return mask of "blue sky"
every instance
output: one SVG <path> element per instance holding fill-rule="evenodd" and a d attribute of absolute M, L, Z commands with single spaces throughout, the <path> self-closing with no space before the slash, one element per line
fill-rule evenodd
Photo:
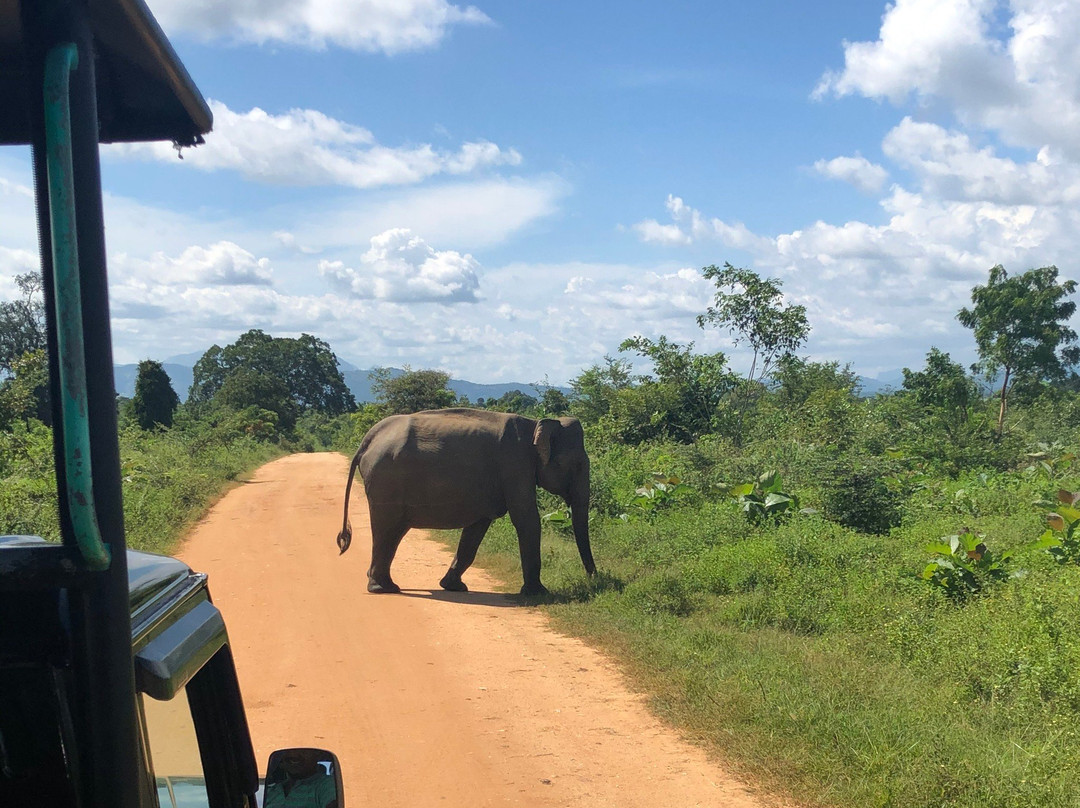
<path fill-rule="evenodd" d="M 715 291 L 699 276 L 702 265 L 730 261 L 782 280 L 788 301 L 806 306 L 812 330 L 804 356 L 850 363 L 865 376 L 921 363 L 932 345 L 971 362 L 974 342 L 954 317 L 994 263 L 1015 271 L 1054 263 L 1070 278 L 1080 239 L 1080 6 L 1058 0 L 897 0 L 893 3 L 688 2 L 607 4 L 414 0 L 148 0 L 215 113 L 215 131 L 180 161 L 168 144 L 102 148 L 116 358 L 121 363 L 200 351 L 255 326 L 281 337 L 313 332 L 353 365 L 435 367 L 474 381 L 567 381 L 636 333 L 728 352 L 736 369 L 749 363 L 726 334 L 695 326 Z M 0 297 L 13 295 L 13 276 L 36 263 L 27 150 L 0 149 Z"/>

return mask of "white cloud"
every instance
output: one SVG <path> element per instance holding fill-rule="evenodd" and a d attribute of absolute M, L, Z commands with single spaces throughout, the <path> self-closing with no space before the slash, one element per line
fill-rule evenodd
<path fill-rule="evenodd" d="M 692 236 L 687 233 L 677 224 L 662 224 L 652 219 L 636 223 L 633 226 L 643 241 L 668 245 L 679 245 L 690 244 L 693 240 Z"/>
<path fill-rule="evenodd" d="M 815 91 L 815 96 L 859 94 L 900 104 L 910 96 L 945 101 L 964 124 L 997 131 L 1008 144 L 1037 149 L 1047 145 L 1075 159 L 1080 157 L 1080 54 L 1080 4 L 1058 0 L 1010 0 L 1007 10 L 1009 36 L 997 34 L 1005 29 L 996 18 L 1004 8 L 1000 0 L 899 0 L 887 7 L 877 41 L 845 43 L 845 63 L 842 71 L 826 73 Z"/>
<path fill-rule="evenodd" d="M 873 193 L 881 190 L 888 177 L 888 172 L 882 166 L 872 163 L 860 155 L 852 157 L 843 156 L 828 160 L 817 160 L 814 164 L 814 168 L 817 173 L 828 178 L 847 182 L 865 193 Z"/>
<path fill-rule="evenodd" d="M 832 92 L 840 95 L 856 93 L 900 103 L 912 92 L 927 94 L 951 93 L 963 82 L 1006 79 L 1004 54 L 987 39 L 988 18 L 997 4 L 996 0 L 899 0 L 888 6 L 883 18 L 879 40 L 875 42 L 844 42 L 845 68 L 841 73 L 827 73 L 814 93 L 819 96 Z M 969 91 L 976 92 L 978 87 L 969 85 Z"/>
<path fill-rule="evenodd" d="M 397 228 L 386 231 L 372 238 L 370 249 L 360 257 L 359 270 L 347 266 L 340 260 L 323 260 L 318 263 L 319 273 L 339 288 L 358 298 L 402 302 L 475 302 L 477 298 L 479 265 L 473 257 L 450 250 L 437 251 L 406 229 Z"/>
<path fill-rule="evenodd" d="M 272 237 L 282 246 L 303 254 L 317 254 L 320 250 L 317 248 L 301 244 L 297 240 L 295 234 L 287 231 L 281 230 L 272 233 Z"/>
<path fill-rule="evenodd" d="M 568 184 L 557 178 L 521 179 L 494 179 L 457 183 L 392 193 L 387 192 L 355 199 L 337 199 L 324 208 L 299 213 L 293 209 L 282 212 L 291 220 L 289 226 L 304 243 L 332 247 L 364 245 L 371 236 L 394 228 L 405 228 L 422 235 L 432 243 L 449 244 L 460 249 L 474 249 L 499 243 L 538 220 L 552 215 L 557 211 L 559 200 L 569 192 Z"/>
<path fill-rule="evenodd" d="M 22 296 L 14 280 L 17 275 L 40 271 L 39 257 L 37 253 L 22 249 L 10 249 L 0 245 L 0 300 L 10 300 Z"/>
<path fill-rule="evenodd" d="M 132 277 L 153 278 L 155 282 L 164 286 L 193 285 L 226 286 L 253 285 L 270 285 L 272 281 L 272 271 L 269 259 L 255 257 L 252 253 L 229 241 L 221 241 L 208 247 L 192 246 L 185 249 L 178 258 L 173 258 L 162 252 L 156 252 L 147 260 L 134 260 L 123 254 L 113 257 L 120 272 Z"/>
<path fill-rule="evenodd" d="M 0 176 L 0 243 L 10 248 L 31 248 L 37 253 L 37 225 L 33 189 L 23 182 Z M 29 176 L 24 181 L 29 182 Z"/>
<path fill-rule="evenodd" d="M 985 280 L 988 269 L 998 263 L 1017 270 L 1050 264 L 1068 267 L 1080 245 L 1080 210 L 1069 204 L 1024 204 L 1000 202 L 993 198 L 949 199 L 896 187 L 880 202 L 885 221 L 879 224 L 852 221 L 837 225 L 819 221 L 800 229 L 770 237 L 756 235 L 707 217 L 682 203 L 667 206 L 682 220 L 705 222 L 699 239 L 741 249 L 748 245 L 757 271 L 781 278 L 787 299 L 806 306 L 813 329 L 811 349 L 845 360 L 852 359 L 852 345 L 871 351 L 889 368 L 912 362 L 910 334 L 933 335 L 936 343 L 948 347 L 948 340 L 969 349 L 969 336 L 955 323 L 955 313 L 969 301 L 971 287 Z M 955 153 L 979 160 L 995 159 L 993 155 L 957 148 Z M 621 297 L 608 293 L 608 304 L 617 307 Z M 926 173 L 928 186 L 938 187 L 933 173 Z M 583 284 L 580 289 L 588 298 L 596 294 Z M 1035 170 L 1030 166 L 1018 166 L 1016 171 Z"/>
<path fill-rule="evenodd" d="M 883 144 L 884 153 L 903 167 L 914 171 L 924 192 L 943 199 L 993 202 L 1003 204 L 1054 205 L 1075 203 L 1080 197 L 1080 165 L 1069 161 L 1050 147 L 1042 148 L 1033 162 L 1023 163 L 997 156 L 990 146 L 978 148 L 966 133 L 948 130 L 935 124 L 915 122 L 908 116 L 885 137 Z"/>
<path fill-rule="evenodd" d="M 249 179 L 272 184 L 298 186 L 338 185 L 363 189 L 417 183 L 439 174 L 460 175 L 492 167 L 521 164 L 521 155 L 514 149 L 505 150 L 487 141 L 465 142 L 457 152 L 439 151 L 429 144 L 393 148 L 378 144 L 370 130 L 334 119 L 316 110 L 296 109 L 275 116 L 257 107 L 245 112 L 235 112 L 219 101 L 209 101 L 214 117 L 214 130 L 206 136 L 206 144 L 182 152 L 185 162 L 204 171 L 236 170 Z M 108 145 L 104 152 L 123 157 L 175 162 L 178 154 L 169 143 L 157 142 Z"/>
<path fill-rule="evenodd" d="M 1068 276 L 1080 243 L 1080 77 L 1080 3 L 1035 0 L 897 0 L 886 7 L 878 41 L 846 43 L 844 70 L 824 76 L 815 95 L 860 95 L 904 106 L 915 100 L 918 112 L 904 116 L 880 143 L 885 165 L 878 166 L 858 156 L 817 161 L 813 167 L 822 176 L 847 180 L 869 192 L 881 191 L 890 172 L 898 178 L 879 203 L 880 214 L 866 221 L 816 222 L 775 235 L 755 234 L 741 223 L 709 217 L 674 196 L 667 197 L 668 222 L 646 219 L 633 227 L 642 240 L 681 246 L 713 242 L 749 252 L 756 270 L 782 278 L 787 297 L 806 306 L 814 329 L 809 348 L 828 357 L 894 367 L 915 362 L 931 344 L 971 355 L 971 337 L 954 319 L 991 266 L 1000 263 L 1015 271 L 1057 263 Z M 919 119 L 936 115 L 948 123 Z"/>
<path fill-rule="evenodd" d="M 392 53 L 430 48 L 443 39 L 452 26 L 467 24 L 489 24 L 491 19 L 474 6 L 459 6 L 443 0 L 158 0 L 154 6 L 155 15 L 168 33 L 188 32 L 207 40 L 221 38 L 260 44 L 277 42 L 302 47 L 320 49 L 330 45 L 361 51 Z"/>
<path fill-rule="evenodd" d="M 567 283 L 563 293 L 578 307 L 585 309 L 614 309 L 633 313 L 639 321 L 654 323 L 658 320 L 682 318 L 692 322 L 697 315 L 703 312 L 712 298 L 714 289 L 698 270 L 685 268 L 669 273 L 650 271 L 637 273 L 631 278 L 623 277 L 605 282 L 584 276 L 574 276 Z M 627 322 L 628 331 L 633 329 Z"/>
<path fill-rule="evenodd" d="M 717 218 L 706 220 L 699 211 L 687 206 L 680 197 L 668 195 L 666 206 L 673 220 L 672 224 L 663 224 L 651 219 L 636 223 L 632 227 L 639 235 L 643 241 L 671 245 L 688 245 L 699 241 L 718 238 L 731 246 L 750 249 L 759 238 L 747 229 L 743 223 L 729 224 Z"/>

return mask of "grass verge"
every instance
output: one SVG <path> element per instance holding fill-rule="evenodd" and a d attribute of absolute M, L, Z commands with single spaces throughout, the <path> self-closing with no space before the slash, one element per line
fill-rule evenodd
<path fill-rule="evenodd" d="M 601 574 L 588 582 L 570 536 L 546 526 L 543 547 L 544 580 L 553 595 L 543 606 L 560 629 L 581 637 L 619 660 L 658 714 L 755 784 L 811 806 L 1070 808 L 1080 804 L 1080 568 L 1053 565 L 1044 554 L 1023 558 L 1025 574 L 958 604 L 915 575 L 926 560 L 921 546 L 943 530 L 941 518 L 910 524 L 885 536 L 863 535 L 810 515 L 776 526 L 750 527 L 730 505 L 717 504 L 672 510 L 651 521 L 594 520 L 592 537 Z M 477 561 L 514 588 L 520 577 L 515 533 L 506 519 L 494 524 Z M 1027 531 L 1027 515 L 1015 519 L 988 517 L 973 525 L 995 537 Z"/>

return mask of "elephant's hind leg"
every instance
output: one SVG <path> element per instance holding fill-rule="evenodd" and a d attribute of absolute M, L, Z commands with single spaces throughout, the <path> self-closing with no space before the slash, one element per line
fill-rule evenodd
<path fill-rule="evenodd" d="M 390 519 L 379 516 L 373 511 L 371 516 L 372 542 L 371 565 L 368 571 L 368 592 L 379 594 L 400 592 L 400 587 L 391 579 L 390 568 L 398 547 L 408 528 L 403 519 L 399 518 Z"/>
<path fill-rule="evenodd" d="M 468 591 L 467 585 L 462 581 L 461 576 L 474 561 L 478 548 L 490 525 L 492 520 L 482 520 L 463 528 L 457 551 L 448 571 L 440 581 L 440 586 L 444 589 L 451 591 Z"/>

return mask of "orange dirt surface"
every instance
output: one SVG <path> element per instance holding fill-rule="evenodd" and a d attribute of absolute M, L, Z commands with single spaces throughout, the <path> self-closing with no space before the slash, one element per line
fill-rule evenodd
<path fill-rule="evenodd" d="M 319 746 L 336 752 L 341 762 L 348 806 L 573 806 L 758 808 L 770 804 L 649 713 L 641 695 L 631 692 L 616 665 L 581 641 L 556 633 L 540 609 L 519 605 L 479 568 L 465 574 L 470 593 L 444 593 L 437 585 L 452 556 L 418 530 L 406 535 L 392 569 L 403 594 L 377 596 L 365 592 L 371 537 L 365 498 L 356 484 L 349 504 L 355 539 L 349 552 L 340 556 L 334 540 L 341 525 L 348 459 L 338 454 L 295 454 L 268 464 L 225 496 L 192 531 L 177 554 L 195 569 L 209 573 L 211 593 L 226 619 L 261 770 L 272 749 L 290 746 Z"/>

